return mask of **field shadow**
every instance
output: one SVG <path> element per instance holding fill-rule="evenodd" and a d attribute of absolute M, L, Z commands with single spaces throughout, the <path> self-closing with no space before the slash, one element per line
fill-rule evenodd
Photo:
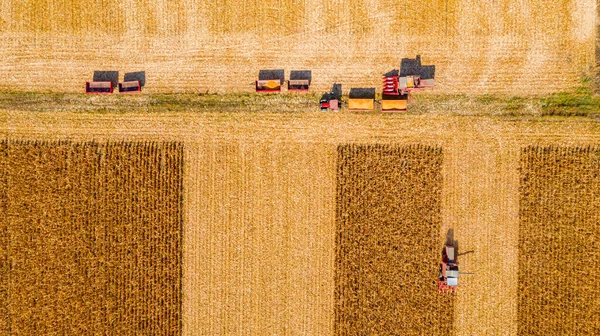
<path fill-rule="evenodd" d="M 399 76 L 399 70 L 395 69 L 388 72 L 382 75 L 385 77 Z"/>
<path fill-rule="evenodd" d="M 100 81 L 111 82 L 113 87 L 116 87 L 118 83 L 119 79 L 119 71 L 94 71 L 93 76 L 93 81 L 96 82 Z"/>
<path fill-rule="evenodd" d="M 342 84 L 335 83 L 332 85 L 331 92 L 335 98 L 339 98 L 337 99 L 341 98 L 342 94 Z"/>
<path fill-rule="evenodd" d="M 280 80 L 280 85 L 283 85 L 285 77 L 283 69 L 276 69 L 272 70 L 259 70 L 259 80 Z"/>
<path fill-rule="evenodd" d="M 295 71 L 291 71 L 290 74 L 290 80 L 308 80 L 309 84 L 311 83 L 312 79 L 312 71 L 310 70 L 299 70 Z"/>
<path fill-rule="evenodd" d="M 456 241 L 454 238 L 454 229 L 450 228 L 452 229 L 448 229 L 446 236 L 446 241 L 445 245 L 447 245 L 454 246 L 456 249 L 455 243 L 456 245 Z"/>
<path fill-rule="evenodd" d="M 453 246 L 455 250 L 455 254 L 457 257 L 473 253 L 476 251 L 472 250 L 471 250 L 460 253 L 459 244 L 458 239 L 457 241 L 454 237 L 454 229 L 450 229 L 447 231 L 446 240 L 446 245 L 448 245 Z"/>
<path fill-rule="evenodd" d="M 352 88 L 350 91 L 349 98 L 358 99 L 374 99 L 375 97 L 375 88 Z"/>
<path fill-rule="evenodd" d="M 420 76 L 421 79 L 433 79 L 435 76 L 435 65 L 427 65 L 425 66 L 421 64 L 421 56 L 417 55 L 415 59 L 407 58 L 402 58 L 400 68 L 400 77 L 413 76 Z"/>
<path fill-rule="evenodd" d="M 140 72 L 135 72 L 125 73 L 124 77 L 124 81 L 126 82 L 133 81 L 139 81 L 142 88 L 143 86 L 144 88 L 146 80 L 146 76 L 145 71 L 138 71 Z"/>

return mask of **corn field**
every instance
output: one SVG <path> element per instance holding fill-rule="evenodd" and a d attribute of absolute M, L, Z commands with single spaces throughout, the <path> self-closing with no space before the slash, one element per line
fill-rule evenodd
<path fill-rule="evenodd" d="M 213 335 L 312 335 L 393 334 L 456 335 L 597 334 L 598 305 L 594 268 L 598 261 L 598 188 L 600 124 L 591 119 L 510 119 L 463 116 L 418 116 L 344 113 L 274 114 L 233 113 L 113 114 L 0 112 L 0 335 L 90 334 Z M 436 283 L 441 252 L 449 228 L 460 243 L 460 278 L 457 296 L 438 295 Z"/>
<path fill-rule="evenodd" d="M 596 147 L 526 147 L 521 154 L 519 250 L 519 282 L 518 335 L 600 335 L 600 290 L 597 284 L 597 269 L 600 262 L 600 175 L 600 148 Z"/>
<path fill-rule="evenodd" d="M 453 333 L 454 301 L 452 297 L 437 294 L 437 279 L 443 244 L 439 237 L 441 229 L 442 148 L 417 145 L 409 146 L 379 145 L 343 145 L 338 147 L 336 231 L 335 335 L 365 335 L 370 334 L 393 335 L 449 335 Z"/>
<path fill-rule="evenodd" d="M 183 148 L 181 144 L 146 142 L 133 143 L 121 142 L 114 143 L 31 141 L 5 141 L 0 141 L 0 229 L 2 233 L 0 244 L 0 310 L 0 333 L 7 335 L 62 334 L 78 335 L 103 334 L 131 335 L 136 334 L 171 335 L 181 333 L 181 269 Z"/>
<path fill-rule="evenodd" d="M 334 81 L 343 83 L 345 91 L 352 87 L 380 87 L 381 75 L 399 66 L 401 58 L 421 54 L 425 63 L 436 65 L 437 90 L 453 93 L 495 93 L 526 94 L 552 92 L 580 85 L 583 77 L 589 75 L 595 65 L 596 25 L 596 0 L 510 0 L 492 1 L 422 0 L 351 0 L 347 1 L 299 0 L 260 1 L 140 0 L 107 1 L 61 0 L 0 0 L 0 88 L 14 90 L 44 90 L 80 92 L 95 70 L 146 71 L 148 92 L 207 92 L 251 91 L 259 70 L 273 68 L 291 70 L 313 70 L 313 89 L 328 90 Z"/>

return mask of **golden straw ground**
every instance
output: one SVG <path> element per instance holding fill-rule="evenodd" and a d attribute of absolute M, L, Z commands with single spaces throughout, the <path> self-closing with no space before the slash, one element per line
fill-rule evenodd
<path fill-rule="evenodd" d="M 313 71 L 313 89 L 328 90 L 334 81 L 343 83 L 346 91 L 351 87 L 379 87 L 381 74 L 399 66 L 401 58 L 422 54 L 424 63 L 437 65 L 437 89 L 450 93 L 502 93 L 519 94 L 546 93 L 579 85 L 595 64 L 595 0 L 479 1 L 437 0 L 412 1 L 372 0 L 326 1 L 322 0 L 248 1 L 185 1 L 123 0 L 118 3 L 102 2 L 92 5 L 85 1 L 1 0 L 0 6 L 0 59 L 0 88 L 18 90 L 52 90 L 60 92 L 81 92 L 95 70 L 146 71 L 148 92 L 207 92 L 251 91 L 259 69 L 283 68 L 287 71 L 309 69 Z"/>

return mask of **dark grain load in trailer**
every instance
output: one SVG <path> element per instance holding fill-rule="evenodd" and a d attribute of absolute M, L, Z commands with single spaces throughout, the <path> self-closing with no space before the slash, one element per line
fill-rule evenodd
<path fill-rule="evenodd" d="M 140 81 L 125 81 L 127 82 L 122 82 L 118 84 L 118 89 L 119 93 L 130 93 L 141 92 L 142 88 L 141 83 Z"/>
<path fill-rule="evenodd" d="M 109 82 L 103 81 L 101 82 L 86 82 L 86 93 L 89 94 L 109 94 L 113 93 L 113 87 L 112 82 Z"/>
<path fill-rule="evenodd" d="M 288 91 L 306 91 L 308 90 L 312 80 L 312 74 L 311 70 L 294 70 L 290 72 L 290 79 L 288 82 Z"/>

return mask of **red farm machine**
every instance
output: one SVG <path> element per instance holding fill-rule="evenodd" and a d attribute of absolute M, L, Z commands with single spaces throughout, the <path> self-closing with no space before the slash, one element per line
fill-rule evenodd
<path fill-rule="evenodd" d="M 265 93 L 274 92 L 280 92 L 285 78 L 283 69 L 277 69 L 273 70 L 259 70 L 259 78 L 255 82 L 255 88 L 256 92 L 267 92 Z"/>
<path fill-rule="evenodd" d="M 401 62 L 400 69 L 391 72 L 383 76 L 384 88 L 383 93 L 387 95 L 394 95 L 405 94 L 413 91 L 417 91 L 429 88 L 433 88 L 435 84 L 435 65 L 422 65 L 420 55 L 417 55 L 415 59 L 403 58 Z"/>
<path fill-rule="evenodd" d="M 320 101 L 320 107 L 322 112 L 325 112 L 330 109 L 333 112 L 338 112 L 341 108 L 342 88 L 342 84 L 333 84 L 332 89 L 329 93 L 324 93 Z"/>
<path fill-rule="evenodd" d="M 440 293 L 447 293 L 456 294 L 458 285 L 458 281 L 459 273 L 457 257 L 454 245 L 445 245 L 444 249 L 442 253 L 442 261 L 440 267 L 438 282 L 438 288 Z"/>
<path fill-rule="evenodd" d="M 311 83 L 312 77 L 312 70 L 292 70 L 290 73 L 290 78 L 288 81 L 288 91 L 293 92 L 293 91 L 300 92 L 304 92 L 308 91 Z"/>
<path fill-rule="evenodd" d="M 434 75 L 435 77 L 435 65 L 422 66 L 420 55 L 417 55 L 415 59 L 403 58 L 400 66 L 400 70 L 394 70 L 383 75 L 382 105 L 382 111 L 406 111 L 409 93 L 422 90 L 429 88 L 433 88 L 435 84 Z"/>

